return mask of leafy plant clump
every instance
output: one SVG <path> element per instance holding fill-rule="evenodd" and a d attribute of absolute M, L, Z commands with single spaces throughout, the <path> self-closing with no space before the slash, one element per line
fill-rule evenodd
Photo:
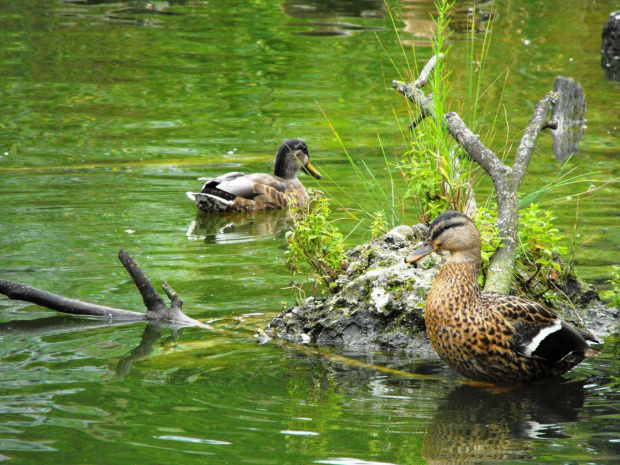
<path fill-rule="evenodd" d="M 328 200 L 313 190 L 312 197 L 306 206 L 292 212 L 293 220 L 293 227 L 286 235 L 288 250 L 286 254 L 285 265 L 291 272 L 293 279 L 299 274 L 304 275 L 304 283 L 309 277 L 313 286 L 313 293 L 316 294 L 317 286 L 322 282 L 332 294 L 337 291 L 336 280 L 346 265 L 344 242 L 344 237 L 329 220 L 330 211 Z M 298 297 L 304 298 L 303 283 L 293 285 Z"/>
<path fill-rule="evenodd" d="M 490 259 L 497 248 L 501 246 L 501 240 L 499 237 L 499 232 L 497 226 L 497 211 L 493 209 L 478 207 L 473 219 L 474 222 L 481 235 L 481 251 L 482 263 L 479 278 L 479 283 L 481 287 L 484 285 L 489 267 Z"/>
<path fill-rule="evenodd" d="M 535 202 L 520 210 L 518 238 L 519 242 L 516 259 L 514 288 L 519 293 L 537 299 L 546 293 L 561 276 L 572 273 L 566 265 L 562 266 L 561 255 L 567 253 L 567 247 L 560 245 L 565 236 L 560 235 L 558 229 L 553 226 L 554 217 L 552 212 L 540 208 Z M 497 221 L 497 213 L 496 209 L 479 207 L 473 219 L 481 234 L 482 248 L 482 264 L 479 284 L 483 285 L 489 265 L 490 258 L 501 243 L 496 225 Z M 543 290 L 536 295 L 532 287 L 536 279 L 537 288 Z"/>
<path fill-rule="evenodd" d="M 443 211 L 454 210 L 466 212 L 473 195 L 474 167 L 471 160 L 463 154 L 463 150 L 449 134 L 443 125 L 441 118 L 427 117 L 422 124 L 415 128 L 405 140 L 407 148 L 400 161 L 399 167 L 407 183 L 406 199 L 412 199 L 416 205 L 419 221 L 426 223 Z M 447 69 L 447 61 L 451 53 L 449 39 L 452 34 L 450 30 L 450 11 L 455 3 L 445 0 L 436 1 L 437 15 L 434 19 L 435 31 L 432 43 L 433 54 L 437 61 L 429 82 L 432 99 L 432 110 L 435 115 L 443 115 L 447 110 L 451 96 L 450 73 Z M 420 109 L 414 119 L 420 121 Z"/>

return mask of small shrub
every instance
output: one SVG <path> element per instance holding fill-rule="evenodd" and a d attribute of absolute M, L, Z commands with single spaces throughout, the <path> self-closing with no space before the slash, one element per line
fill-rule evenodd
<path fill-rule="evenodd" d="M 384 234 L 388 232 L 388 224 L 385 215 L 384 211 L 380 211 L 375 213 L 373 220 L 371 231 L 373 239 L 379 237 Z"/>
<path fill-rule="evenodd" d="M 564 238 L 552 224 L 554 219 L 552 212 L 542 209 L 536 204 L 532 203 L 520 211 L 518 238 L 519 244 L 516 256 L 515 271 L 517 279 L 514 283 L 519 291 L 532 297 L 540 297 L 534 295 L 530 286 L 536 277 L 542 285 L 549 287 L 548 279 L 550 275 L 558 276 L 564 272 L 561 267 L 559 261 L 554 259 L 554 254 L 564 254 L 568 251 L 565 246 L 560 246 L 560 241 Z M 479 207 L 473 219 L 481 235 L 482 249 L 482 265 L 479 279 L 480 285 L 484 285 L 489 265 L 489 260 L 495 251 L 501 244 L 496 224 L 497 220 L 497 211 L 493 208 Z"/>
<path fill-rule="evenodd" d="M 561 273 L 560 265 L 553 258 L 553 253 L 565 254 L 567 250 L 565 246 L 560 246 L 559 242 L 565 237 L 557 234 L 559 230 L 551 225 L 554 219 L 555 219 L 550 211 L 543 210 L 536 204 L 532 203 L 526 208 L 520 211 L 519 232 L 519 238 L 520 246 L 517 252 L 517 260 L 519 260 L 525 265 L 536 270 L 536 272 L 542 272 L 546 275 L 552 268 Z"/>
<path fill-rule="evenodd" d="M 293 211 L 293 228 L 286 235 L 288 250 L 286 254 L 285 264 L 294 278 L 297 273 L 312 281 L 314 293 L 320 282 L 324 283 L 332 293 L 337 290 L 335 283 L 336 279 L 346 265 L 346 260 L 344 254 L 344 237 L 329 220 L 330 210 L 327 199 L 313 192 L 313 196 L 306 206 Z M 301 286 L 294 285 L 300 295 L 303 293 Z"/>

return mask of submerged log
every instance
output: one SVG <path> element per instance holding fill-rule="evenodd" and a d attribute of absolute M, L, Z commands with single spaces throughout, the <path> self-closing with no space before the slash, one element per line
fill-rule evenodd
<path fill-rule="evenodd" d="M 11 299 L 30 302 L 56 311 L 73 315 L 86 316 L 129 321 L 157 321 L 184 326 L 196 326 L 211 330 L 211 327 L 189 317 L 182 312 L 182 301 L 171 287 L 166 282 L 161 285 L 171 301 L 171 307 L 167 306 L 137 263 L 127 251 L 121 249 L 117 256 L 132 278 L 142 297 L 147 313 L 142 313 L 94 304 L 62 296 L 24 284 L 2 279 L 0 279 L 0 292 Z"/>

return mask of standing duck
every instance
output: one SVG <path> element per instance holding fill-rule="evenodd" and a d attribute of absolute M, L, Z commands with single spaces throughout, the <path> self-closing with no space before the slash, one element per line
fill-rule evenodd
<path fill-rule="evenodd" d="M 321 178 L 320 174 L 311 166 L 307 146 L 301 139 L 287 139 L 280 146 L 275 157 L 273 174 L 231 172 L 215 178 L 208 179 L 199 193 L 187 192 L 187 196 L 194 201 L 199 209 L 206 212 L 247 212 L 271 209 L 295 208 L 304 205 L 308 200 L 308 195 L 304 186 L 297 178 L 297 172 L 301 170 L 317 179 Z"/>
<path fill-rule="evenodd" d="M 466 377 L 477 381 L 504 384 L 532 381 L 565 373 L 588 357 L 596 356 L 599 352 L 589 346 L 588 341 L 599 342 L 589 333 L 574 327 L 561 320 L 556 313 L 540 304 L 516 297 L 492 292 L 481 292 L 478 283 L 478 276 L 481 263 L 481 241 L 479 233 L 473 221 L 460 212 L 450 211 L 439 215 L 430 226 L 426 240 L 405 262 L 412 263 L 435 251 L 446 250 L 451 252 L 450 257 L 440 270 L 427 297 L 425 312 L 425 320 L 429 338 L 436 352 L 451 368 Z"/>

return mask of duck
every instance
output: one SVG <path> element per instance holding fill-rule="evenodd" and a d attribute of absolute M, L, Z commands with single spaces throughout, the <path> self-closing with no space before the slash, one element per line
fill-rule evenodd
<path fill-rule="evenodd" d="M 590 346 L 590 342 L 599 343 L 593 335 L 562 320 L 557 313 L 541 304 L 518 297 L 494 292 L 481 291 L 477 281 L 481 264 L 481 243 L 480 234 L 474 223 L 468 216 L 456 211 L 440 213 L 431 224 L 426 238 L 418 248 L 405 259 L 405 263 L 414 263 L 433 252 L 444 250 L 451 252 L 449 258 L 441 268 L 428 293 L 425 308 L 425 320 L 428 337 L 434 349 L 445 363 L 456 372 L 474 381 L 503 385 L 525 383 L 564 374 L 587 358 L 597 356 L 599 351 Z"/>
<path fill-rule="evenodd" d="M 306 204 L 309 199 L 306 189 L 296 175 L 300 170 L 316 179 L 321 179 L 321 175 L 310 163 L 310 157 L 306 143 L 299 139 L 287 139 L 282 142 L 275 156 L 273 174 L 232 172 L 213 178 L 208 178 L 199 193 L 187 192 L 187 196 L 196 203 L 199 210 L 206 212 L 252 212 L 262 210 L 297 208 Z"/>

